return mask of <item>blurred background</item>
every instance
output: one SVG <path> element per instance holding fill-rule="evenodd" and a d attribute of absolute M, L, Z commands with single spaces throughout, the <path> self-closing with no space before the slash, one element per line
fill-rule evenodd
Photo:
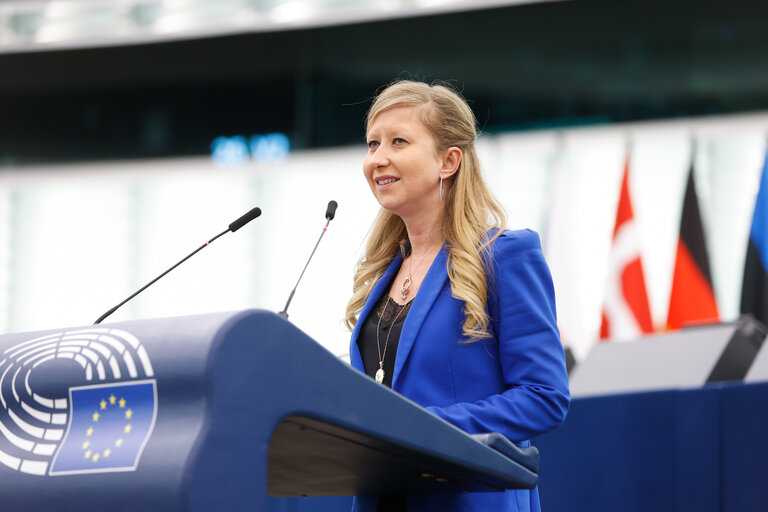
<path fill-rule="evenodd" d="M 351 287 L 351 276 L 378 208 L 362 176 L 365 112 L 377 90 L 397 78 L 448 81 L 470 101 L 482 133 L 478 144 L 485 175 L 509 215 L 510 227 L 538 230 L 554 278 L 562 342 L 580 362 L 601 339 L 625 340 L 649 333 L 663 333 L 691 322 L 732 322 L 739 318 L 749 238 L 768 142 L 768 2 L 740 2 L 435 0 L 7 0 L 0 3 L 0 333 L 86 325 L 256 205 L 264 215 L 233 235 L 227 235 L 113 315 L 107 322 L 249 308 L 280 311 L 322 229 L 327 201 L 338 200 L 338 211 L 292 303 L 290 320 L 336 355 L 346 354 L 349 334 L 341 324 Z M 639 257 L 643 287 L 617 291 L 625 264 Z M 686 288 L 680 253 L 686 243 L 698 266 L 699 288 Z M 621 308 L 635 301 L 647 304 L 647 315 L 637 313 L 619 330 Z M 712 294 L 706 309 L 681 316 L 674 300 L 687 304 Z M 617 235 L 629 218 L 631 242 Z M 640 489 L 638 496 L 658 496 Z"/>
<path fill-rule="evenodd" d="M 265 214 L 242 231 L 222 239 L 114 315 L 111 321 L 253 307 L 280 310 L 322 228 L 324 207 L 331 198 L 340 202 L 337 216 L 292 305 L 291 319 L 336 354 L 345 353 L 348 334 L 340 327 L 353 270 L 377 207 L 361 176 L 364 113 L 377 89 L 398 77 L 449 81 L 469 99 L 483 134 L 479 143 L 486 175 L 508 212 L 511 226 L 538 230 L 555 278 L 562 339 L 582 358 L 599 336 L 620 187 L 626 161 L 653 328 L 666 328 L 686 178 L 692 166 L 720 319 L 737 318 L 749 228 L 768 138 L 768 36 L 764 30 L 768 5 L 759 1 L 726 6 L 721 2 L 574 1 L 550 2 L 411 0 L 368 1 L 362 0 L 21 0 L 0 2 L 0 331 L 9 332 L 87 324 L 256 204 Z"/>

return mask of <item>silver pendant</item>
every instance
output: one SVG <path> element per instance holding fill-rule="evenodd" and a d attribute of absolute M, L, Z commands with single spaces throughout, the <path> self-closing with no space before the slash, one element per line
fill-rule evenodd
<path fill-rule="evenodd" d="M 382 384 L 385 376 L 385 374 L 384 370 L 380 368 L 381 369 L 378 369 L 375 375 L 375 379 L 377 383 Z"/>
<path fill-rule="evenodd" d="M 405 301 L 410 287 L 412 282 L 410 274 L 408 274 L 402 285 L 401 290 L 401 300 Z"/>

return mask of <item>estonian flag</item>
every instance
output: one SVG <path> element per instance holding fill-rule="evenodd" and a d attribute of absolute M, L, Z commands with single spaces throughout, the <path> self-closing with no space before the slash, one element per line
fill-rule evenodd
<path fill-rule="evenodd" d="M 669 307 L 667 323 L 668 329 L 678 329 L 690 323 L 716 322 L 719 318 L 718 310 L 712 284 L 709 261 L 695 187 L 693 165 L 691 165 L 685 192 Z"/>
<path fill-rule="evenodd" d="M 755 205 L 745 263 L 740 309 L 742 314 L 750 314 L 764 324 L 768 324 L 768 171 L 768 153 L 766 158 L 762 172 L 759 189 Z"/>

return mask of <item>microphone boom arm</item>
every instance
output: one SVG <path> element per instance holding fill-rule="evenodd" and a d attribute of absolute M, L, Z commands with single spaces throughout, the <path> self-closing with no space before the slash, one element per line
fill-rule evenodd
<path fill-rule="evenodd" d="M 325 226 L 302 271 L 293 289 L 289 295 L 288 299 L 282 311 L 277 314 L 287 320 L 288 316 L 287 310 L 298 286 L 324 235 L 327 230 L 330 223 L 334 218 L 338 204 L 337 202 L 332 200 L 328 204 L 325 216 L 327 221 Z"/>
<path fill-rule="evenodd" d="M 180 265 L 201 250 L 223 235 L 230 231 L 229 227 L 228 229 L 218 234 L 203 244 L 187 256 L 165 271 L 127 298 L 106 312 L 95 321 L 93 325 L 100 324 L 105 319 L 116 311 L 122 306 L 136 296 L 160 279 Z"/>
<path fill-rule="evenodd" d="M 261 208 L 255 207 L 248 212 L 229 224 L 228 228 L 215 236 L 203 244 L 187 256 L 151 281 L 127 298 L 106 312 L 95 321 L 94 325 L 100 324 L 105 319 L 116 311 L 122 306 L 160 279 L 217 239 L 228 232 L 234 232 L 261 215 Z"/>
<path fill-rule="evenodd" d="M 310 262 L 324 235 L 327 230 L 330 223 L 332 219 L 328 219 L 325 226 L 312 251 L 309 258 L 298 279 L 296 284 L 291 292 L 285 305 L 282 311 L 279 312 L 278 315 L 285 319 L 288 319 L 288 315 L 287 310 L 291 302 L 297 288 Z"/>

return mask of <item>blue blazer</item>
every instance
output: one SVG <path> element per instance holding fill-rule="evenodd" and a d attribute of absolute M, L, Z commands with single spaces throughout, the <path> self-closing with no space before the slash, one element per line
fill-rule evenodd
<path fill-rule="evenodd" d="M 397 349 L 391 389 L 414 401 L 441 418 L 469 433 L 499 432 L 520 445 L 527 446 L 531 438 L 555 428 L 564 420 L 570 399 L 564 355 L 556 322 L 554 291 L 550 274 L 542 253 L 538 235 L 531 230 L 503 231 L 491 246 L 491 269 L 488 273 L 489 292 L 486 309 L 491 320 L 489 328 L 492 339 L 463 344 L 462 326 L 464 322 L 463 303 L 452 296 L 447 271 L 447 247 L 443 248 L 434 260 L 415 297 L 403 326 Z M 418 511 L 527 512 L 541 510 L 536 489 L 489 493 L 408 496 L 408 509 Z M 365 371 L 357 343 L 360 328 L 380 297 L 387 292 L 402 262 L 399 253 L 375 286 L 362 309 L 351 338 L 350 358 L 353 368 Z M 354 510 L 375 512 L 378 498 L 361 496 L 355 499 Z"/>

